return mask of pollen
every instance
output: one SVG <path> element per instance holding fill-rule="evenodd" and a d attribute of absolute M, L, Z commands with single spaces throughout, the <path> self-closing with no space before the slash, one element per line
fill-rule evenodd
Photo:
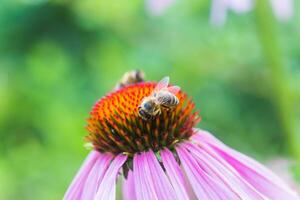
<path fill-rule="evenodd" d="M 176 144 L 189 139 L 194 133 L 193 127 L 200 121 L 199 113 L 194 111 L 195 104 L 187 97 L 186 93 L 180 91 L 175 95 L 179 98 L 179 103 L 174 109 L 168 110 L 162 109 L 162 113 L 149 120 L 145 120 L 140 117 L 138 113 L 138 108 L 143 98 L 150 95 L 157 83 L 147 82 L 143 82 L 130 85 L 110 93 L 98 101 L 94 106 L 87 121 L 88 122 L 87 129 L 90 133 L 86 136 L 86 140 L 91 143 L 95 149 L 101 152 L 110 152 L 114 154 L 123 153 L 129 155 L 149 150 L 158 151 L 164 148 L 172 149 Z"/>

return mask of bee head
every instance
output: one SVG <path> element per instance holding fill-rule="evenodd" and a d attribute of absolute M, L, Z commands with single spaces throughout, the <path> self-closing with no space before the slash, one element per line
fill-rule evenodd
<path fill-rule="evenodd" d="M 144 103 L 144 105 L 143 105 L 145 109 L 149 111 L 153 109 L 153 102 L 151 101 L 147 101 L 149 102 Z"/>

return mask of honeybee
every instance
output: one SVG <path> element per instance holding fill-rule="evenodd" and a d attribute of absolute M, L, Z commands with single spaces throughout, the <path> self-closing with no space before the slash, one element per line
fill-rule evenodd
<path fill-rule="evenodd" d="M 180 90 L 180 86 L 172 86 L 168 87 L 169 81 L 169 77 L 165 77 L 160 81 L 159 81 L 150 96 L 145 97 L 142 101 L 138 108 L 138 112 L 139 116 L 143 118 L 145 120 L 149 120 L 156 116 L 161 114 L 163 108 L 164 109 L 168 110 L 172 109 L 179 104 L 179 100 L 176 95 Z"/>
<path fill-rule="evenodd" d="M 142 82 L 144 81 L 145 75 L 143 71 L 139 70 L 131 70 L 133 71 L 126 72 L 121 79 L 117 84 L 115 87 L 115 90 L 117 90 L 131 84 Z"/>

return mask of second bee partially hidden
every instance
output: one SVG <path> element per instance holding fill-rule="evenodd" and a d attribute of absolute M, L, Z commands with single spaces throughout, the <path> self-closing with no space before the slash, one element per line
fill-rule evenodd
<path fill-rule="evenodd" d="M 117 90 L 121 88 L 125 87 L 131 84 L 142 82 L 144 82 L 145 76 L 144 72 L 140 70 L 131 70 L 133 71 L 129 71 L 124 74 L 121 79 L 117 84 L 115 87 L 115 90 Z"/>
<path fill-rule="evenodd" d="M 152 119 L 156 116 L 161 114 L 163 108 L 164 109 L 168 110 L 172 109 L 179 104 L 179 100 L 176 95 L 180 90 L 180 86 L 172 86 L 168 87 L 169 81 L 169 77 L 165 77 L 160 81 L 159 81 L 150 96 L 145 97 L 142 101 L 138 108 L 138 112 L 140 117 L 141 117 L 145 120 L 149 120 Z"/>

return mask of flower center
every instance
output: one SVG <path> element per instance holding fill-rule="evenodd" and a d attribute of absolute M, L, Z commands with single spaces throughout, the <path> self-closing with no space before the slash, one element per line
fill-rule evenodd
<path fill-rule="evenodd" d="M 114 154 L 125 153 L 131 155 L 140 152 L 150 150 L 157 151 L 166 147 L 172 149 L 176 143 L 188 139 L 193 133 L 193 127 L 201 120 L 197 112 L 194 112 L 194 103 L 189 99 L 185 93 L 181 91 L 176 95 L 180 102 L 175 108 L 170 110 L 166 109 L 162 109 L 162 113 L 149 120 L 145 120 L 140 117 L 138 113 L 138 108 L 143 98 L 149 96 L 157 83 L 137 83 L 123 88 L 109 94 L 98 101 L 92 110 L 88 119 L 87 131 L 88 130 L 90 134 L 86 137 L 87 141 L 92 143 L 95 149 L 101 152 L 110 152 Z"/>

